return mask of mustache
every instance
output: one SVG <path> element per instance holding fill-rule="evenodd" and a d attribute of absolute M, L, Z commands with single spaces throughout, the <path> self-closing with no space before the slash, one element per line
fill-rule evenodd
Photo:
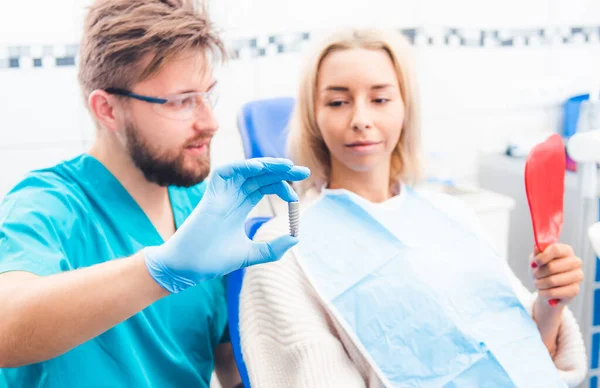
<path fill-rule="evenodd" d="M 214 134 L 202 134 L 204 135 L 197 136 L 193 138 L 186 141 L 184 145 L 185 146 L 187 146 L 198 143 L 205 143 L 209 144 L 214 136 Z"/>

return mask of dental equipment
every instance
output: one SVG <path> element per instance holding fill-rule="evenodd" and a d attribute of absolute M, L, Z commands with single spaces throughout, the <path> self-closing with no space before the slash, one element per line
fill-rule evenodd
<path fill-rule="evenodd" d="M 576 253 L 583 259 L 583 270 L 586 275 L 592 277 L 591 281 L 583 282 L 580 286 L 580 297 L 581 301 L 574 312 L 576 316 L 580 317 L 582 331 L 591 361 L 588 375 L 592 377 L 589 381 L 590 386 L 596 386 L 598 378 L 598 352 L 597 345 L 600 334 L 597 330 L 600 304 L 597 283 L 600 279 L 599 275 L 598 260 L 595 256 L 600 256 L 600 224 L 596 210 L 598 192 L 597 188 L 598 174 L 597 165 L 600 161 L 600 90 L 596 89 L 591 92 L 588 100 L 581 103 L 580 115 L 576 133 L 570 139 L 567 146 L 569 157 L 577 163 L 579 195 L 582 199 L 579 214 L 579 225 L 576 233 L 580 240 L 578 244 L 580 251 Z"/>

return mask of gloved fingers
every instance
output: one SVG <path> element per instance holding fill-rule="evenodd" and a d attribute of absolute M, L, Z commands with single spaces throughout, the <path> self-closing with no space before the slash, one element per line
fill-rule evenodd
<path fill-rule="evenodd" d="M 265 195 L 278 195 L 283 201 L 292 202 L 298 201 L 298 195 L 287 182 L 283 181 L 264 186 L 260 188 L 246 197 L 241 206 L 244 217 L 256 206 Z"/>
<path fill-rule="evenodd" d="M 244 180 L 248 178 L 268 173 L 276 173 L 288 171 L 293 167 L 293 162 L 287 159 L 277 158 L 255 158 L 222 166 L 216 169 L 214 175 L 224 180 L 228 180 L 234 178 L 243 178 Z"/>
<path fill-rule="evenodd" d="M 289 235 L 284 235 L 269 242 L 261 243 L 253 243 L 247 262 L 246 262 L 243 267 L 276 261 L 283 257 L 284 254 L 291 248 L 296 245 L 299 241 L 298 239 Z"/>
<path fill-rule="evenodd" d="M 249 195 L 263 187 L 282 181 L 297 181 L 305 179 L 310 175 L 310 171 L 307 168 L 299 166 L 294 166 L 288 171 L 279 173 L 267 174 L 255 177 L 252 177 L 246 180 L 241 189 L 242 193 Z"/>
<path fill-rule="evenodd" d="M 294 202 L 298 201 L 298 195 L 288 183 L 284 181 L 261 187 L 258 191 L 263 195 L 277 195 L 283 200 L 287 202 Z"/>

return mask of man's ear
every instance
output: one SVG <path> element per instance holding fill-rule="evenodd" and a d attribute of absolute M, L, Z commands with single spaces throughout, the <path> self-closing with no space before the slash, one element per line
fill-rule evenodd
<path fill-rule="evenodd" d="M 116 112 L 116 103 L 117 101 L 115 97 L 107 93 L 103 90 L 94 90 L 90 95 L 88 99 L 88 106 L 93 115 L 100 124 L 111 132 L 115 132 L 118 130 L 118 126 Z"/>

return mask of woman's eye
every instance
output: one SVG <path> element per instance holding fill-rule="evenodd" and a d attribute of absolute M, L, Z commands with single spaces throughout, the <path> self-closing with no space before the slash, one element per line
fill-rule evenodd
<path fill-rule="evenodd" d="M 375 102 L 377 104 L 383 104 L 389 102 L 390 100 L 386 98 L 377 98 L 379 99 L 374 99 L 373 102 Z"/>

